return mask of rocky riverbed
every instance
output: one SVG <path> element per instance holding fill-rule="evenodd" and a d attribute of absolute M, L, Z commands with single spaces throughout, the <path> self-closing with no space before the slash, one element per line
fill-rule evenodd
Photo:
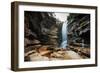
<path fill-rule="evenodd" d="M 82 59 L 82 57 L 77 53 L 71 50 L 65 50 L 58 48 L 60 49 L 57 48 L 53 49 L 49 49 L 47 46 L 43 46 L 35 50 L 31 50 L 30 52 L 25 53 L 25 57 L 26 61 L 46 61 L 59 60 L 65 60 L 78 59 Z"/>

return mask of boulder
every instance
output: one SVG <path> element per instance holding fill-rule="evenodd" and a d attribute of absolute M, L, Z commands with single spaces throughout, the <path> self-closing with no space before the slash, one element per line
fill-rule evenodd
<path fill-rule="evenodd" d="M 82 59 L 82 57 L 77 53 L 73 51 L 66 51 L 66 56 L 67 54 L 68 58 L 73 59 Z M 66 57 L 65 56 L 65 58 L 66 58 Z"/>
<path fill-rule="evenodd" d="M 24 41 L 24 46 L 28 46 L 26 45 L 30 44 L 30 40 L 27 38 L 25 38 Z"/>
<path fill-rule="evenodd" d="M 41 52 L 40 55 L 45 56 L 49 58 L 51 57 L 51 51 L 47 50 L 48 51 Z"/>
<path fill-rule="evenodd" d="M 41 44 L 37 44 L 39 45 L 33 45 L 26 47 L 25 48 L 24 52 L 27 53 L 25 52 L 30 52 L 28 51 L 39 49 L 37 48 L 41 47 Z"/>
<path fill-rule="evenodd" d="M 47 51 L 48 47 L 49 46 L 40 46 L 42 47 L 38 48 L 38 52 L 40 53 L 46 51 Z"/>
<path fill-rule="evenodd" d="M 52 35 L 54 36 L 49 35 L 50 38 L 53 39 L 57 39 L 59 37 L 56 35 Z"/>
<path fill-rule="evenodd" d="M 32 41 L 31 40 L 31 44 L 40 44 L 40 41 L 35 39 Z"/>
<path fill-rule="evenodd" d="M 32 50 L 24 54 L 24 56 L 27 56 L 31 54 L 36 53 L 36 50 Z"/>
<path fill-rule="evenodd" d="M 42 56 L 38 53 L 36 53 L 31 55 L 30 56 L 30 60 L 33 61 L 49 61 L 49 58 L 44 56 Z"/>
<path fill-rule="evenodd" d="M 63 55 L 60 54 L 56 52 L 53 52 L 51 55 L 51 57 L 58 58 L 63 58 Z"/>

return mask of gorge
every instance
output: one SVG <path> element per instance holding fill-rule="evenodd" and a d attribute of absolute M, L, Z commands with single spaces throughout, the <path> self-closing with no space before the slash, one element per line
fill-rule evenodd
<path fill-rule="evenodd" d="M 89 27 L 89 15 L 79 14 L 68 13 L 64 13 L 46 12 L 39 12 L 25 11 L 24 15 L 25 19 L 24 22 L 25 26 L 24 33 L 24 52 L 25 58 L 24 56 L 24 61 L 43 61 L 62 60 L 79 59 L 85 59 L 90 57 L 90 44 L 89 40 L 90 36 L 89 37 L 90 32 Z M 83 24 L 84 20 L 86 23 Z"/>

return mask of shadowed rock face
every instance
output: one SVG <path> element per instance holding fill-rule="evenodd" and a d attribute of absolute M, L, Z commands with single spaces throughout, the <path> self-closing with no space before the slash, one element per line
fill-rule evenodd
<path fill-rule="evenodd" d="M 48 46 L 48 47 L 52 46 L 53 47 L 57 47 L 58 45 L 58 25 L 56 24 L 56 20 L 53 16 L 52 13 L 42 12 L 35 12 L 25 11 L 24 15 L 25 17 L 24 23 L 25 25 L 25 30 L 24 28 L 25 32 L 23 33 L 25 33 L 24 37 L 25 36 L 24 42 L 25 52 L 26 53 L 32 50 L 38 49 L 43 46 Z"/>
<path fill-rule="evenodd" d="M 56 29 L 56 19 L 51 16 L 48 15 L 51 13 L 48 13 L 44 12 L 46 13 L 38 12 L 25 12 L 25 24 L 26 30 L 28 27 L 29 31 L 28 29 L 28 35 L 29 33 L 35 37 L 37 36 L 37 38 L 40 38 L 40 41 L 42 36 L 47 36 L 47 34 L 49 34 L 52 27 L 55 27 Z M 25 30 L 25 32 L 26 32 L 26 31 Z M 26 34 L 25 33 L 25 35 L 26 35 Z"/>

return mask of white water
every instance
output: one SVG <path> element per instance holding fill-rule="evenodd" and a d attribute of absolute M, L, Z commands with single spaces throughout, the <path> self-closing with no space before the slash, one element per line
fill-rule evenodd
<path fill-rule="evenodd" d="M 65 21 L 62 26 L 62 42 L 60 47 L 64 49 L 66 49 L 67 43 L 67 22 Z"/>

